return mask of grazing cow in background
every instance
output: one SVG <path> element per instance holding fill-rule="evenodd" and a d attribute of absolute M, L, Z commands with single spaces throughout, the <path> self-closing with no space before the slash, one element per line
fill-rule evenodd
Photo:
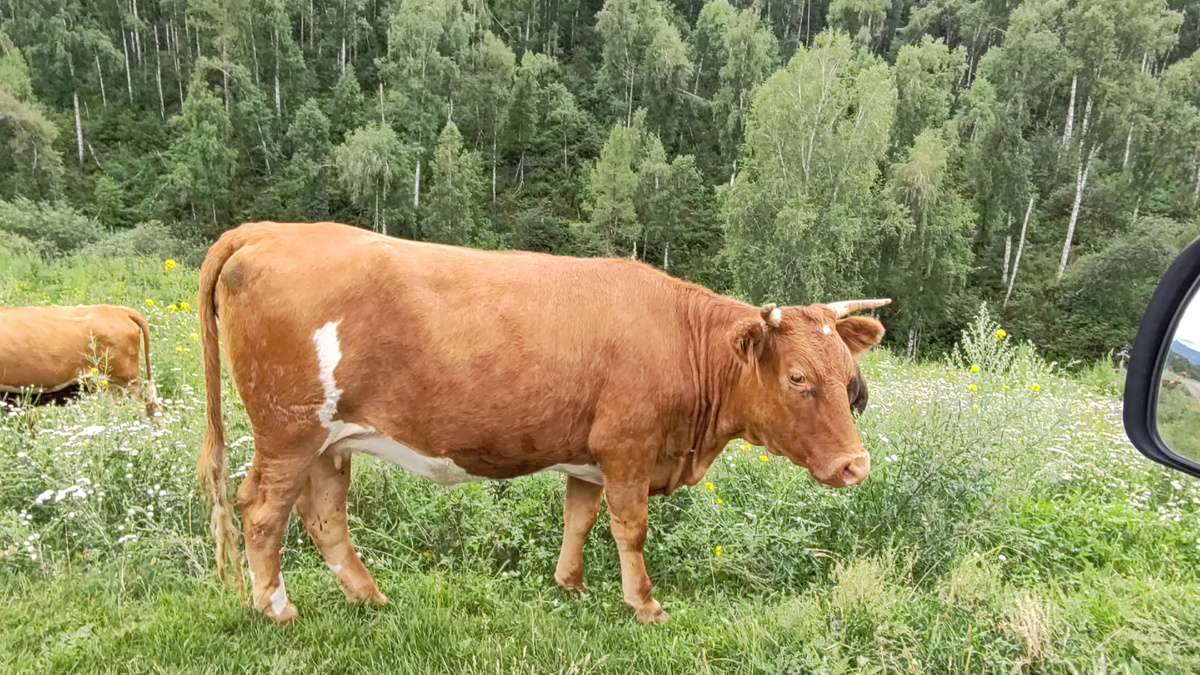
<path fill-rule="evenodd" d="M 81 378 L 95 368 L 98 376 L 112 388 L 123 389 L 145 404 L 147 413 L 153 415 L 157 407 L 151 383 L 148 324 L 140 313 L 128 307 L 105 305 L 88 306 L 0 307 L 0 391 L 39 395 L 59 392 L 78 385 Z M 139 351 L 145 355 L 146 375 L 144 380 L 140 377 Z"/>
<path fill-rule="evenodd" d="M 582 545 L 605 497 L 620 558 L 624 600 L 641 622 L 662 622 L 668 617 L 654 597 L 643 560 L 648 497 L 698 483 L 729 440 L 739 436 L 808 469 L 817 480 L 835 487 L 855 484 L 868 475 L 871 461 L 854 427 L 850 402 L 855 356 L 878 343 L 885 332 L 879 321 L 847 313 L 886 304 L 888 300 L 757 308 L 628 260 L 568 258 L 527 252 L 491 252 L 402 240 L 334 223 L 283 224 L 250 223 L 227 232 L 211 247 L 200 272 L 198 304 L 207 400 L 207 424 L 197 470 L 213 506 L 211 521 L 220 576 L 241 588 L 237 536 L 225 489 L 226 461 L 218 335 L 253 429 L 255 451 L 247 476 L 237 491 L 255 608 L 280 624 L 297 618 L 280 573 L 280 539 L 294 507 L 350 601 L 386 602 L 352 545 L 347 528 L 346 502 L 352 453 L 364 452 L 390 461 L 440 484 L 508 478 L 550 469 L 567 475 L 563 545 L 555 580 L 566 588 L 582 588 Z"/>

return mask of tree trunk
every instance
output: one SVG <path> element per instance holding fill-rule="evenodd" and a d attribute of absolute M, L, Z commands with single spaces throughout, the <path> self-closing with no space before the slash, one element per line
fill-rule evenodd
<path fill-rule="evenodd" d="M 414 181 L 414 189 L 413 196 L 414 194 L 413 204 L 414 208 L 419 207 L 419 190 L 421 166 L 421 160 L 418 156 L 416 167 Z"/>
<path fill-rule="evenodd" d="M 1030 199 L 1023 223 L 1019 241 L 1011 273 L 1008 277 L 1008 287 L 1002 307 L 1006 307 L 1013 289 L 1024 247 L 1027 229 L 1032 209 L 1036 195 L 1030 197 Z"/>
<path fill-rule="evenodd" d="M 627 115 L 626 128 L 631 127 L 632 111 L 633 81 L 633 75 L 631 70 L 628 77 L 627 100 Z"/>
<path fill-rule="evenodd" d="M 280 59 L 278 41 L 278 28 L 276 27 L 273 34 L 274 40 L 275 61 L 274 68 L 274 86 L 275 104 L 277 120 L 281 122 L 282 118 L 281 99 L 281 93 L 279 71 L 279 65 Z"/>
<path fill-rule="evenodd" d="M 1089 150 L 1087 158 L 1082 160 L 1077 173 L 1076 192 L 1060 263 L 1056 277 L 1056 283 L 1061 282 L 1069 257 L 1074 233 L 1078 218 L 1082 196 L 1086 183 L 1091 163 L 1099 148 L 1097 144 Z"/>
<path fill-rule="evenodd" d="M 666 271 L 669 269 L 669 240 L 665 242 L 664 251 L 663 266 L 663 270 Z"/>
<path fill-rule="evenodd" d="M 256 87 L 260 86 L 260 68 L 257 53 L 256 40 L 253 28 L 253 24 L 251 21 L 250 30 L 250 34 L 252 50 L 252 58 L 254 69 L 254 78 Z"/>
<path fill-rule="evenodd" d="M 493 123 L 493 137 L 492 160 L 492 203 L 495 205 L 497 193 L 497 133 L 495 125 Z"/>
<path fill-rule="evenodd" d="M 1071 138 L 1073 129 L 1073 123 L 1077 86 L 1077 75 L 1073 76 L 1069 104 L 1064 129 L 1062 143 L 1065 147 L 1069 142 Z"/>
<path fill-rule="evenodd" d="M 1009 271 L 1009 266 L 1012 247 L 1012 238 L 1010 232 L 1006 237 L 1005 246 L 1005 250 L 1003 262 L 1002 279 L 1002 284 L 1007 283 Z M 1010 214 L 1008 228 L 1011 229 L 1011 216 Z"/>
<path fill-rule="evenodd" d="M 106 109 L 107 105 L 107 100 L 101 65 L 98 54 L 97 53 L 95 60 L 98 76 L 99 85 L 102 96 L 102 103 Z"/>
<path fill-rule="evenodd" d="M 160 118 L 165 119 L 165 103 L 162 86 L 161 52 L 157 24 L 154 29 L 156 52 L 156 82 L 158 94 L 160 101 Z"/>
<path fill-rule="evenodd" d="M 131 70 L 129 55 L 128 40 L 123 29 L 122 32 L 124 57 L 124 61 L 127 79 L 127 86 L 130 104 L 131 108 L 134 104 L 132 89 Z"/>
<path fill-rule="evenodd" d="M 1133 130 L 1133 124 L 1131 123 L 1127 136 L 1127 140 L 1125 145 L 1125 149 L 1122 166 L 1123 172 L 1127 167 L 1130 155 Z"/>
<path fill-rule="evenodd" d="M 74 115 L 75 127 L 77 139 L 78 151 L 78 159 L 82 165 L 84 158 L 83 139 L 77 89 L 73 88 L 72 93 L 73 97 Z"/>
<path fill-rule="evenodd" d="M 75 79 L 75 74 L 73 60 L 68 53 L 68 63 L 72 87 L 72 91 L 75 127 L 77 139 L 78 153 L 78 160 L 82 164 L 84 160 L 84 145 L 79 107 L 78 92 L 78 86 Z"/>

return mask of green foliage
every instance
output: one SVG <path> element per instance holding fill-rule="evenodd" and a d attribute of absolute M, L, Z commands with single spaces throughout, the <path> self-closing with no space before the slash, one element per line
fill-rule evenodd
<path fill-rule="evenodd" d="M 195 246 L 188 246 L 174 237 L 170 230 L 159 221 L 148 221 L 126 230 L 121 230 L 87 245 L 80 250 L 80 255 L 109 258 L 143 257 L 158 261 L 169 259 L 192 260 L 198 264 L 203 258 L 204 250 Z"/>
<path fill-rule="evenodd" d="M 482 169 L 478 153 L 464 150 L 461 135 L 455 123 L 451 122 L 441 131 L 431 165 L 432 173 L 431 185 L 422 230 L 426 238 L 433 241 L 458 245 L 474 245 L 483 248 L 498 248 L 491 232 L 484 228 L 478 205 L 483 188 Z"/>
<path fill-rule="evenodd" d="M 35 244 L 43 254 L 50 255 L 72 252 L 102 237 L 103 231 L 96 221 L 63 204 L 35 203 L 23 198 L 18 198 L 12 202 L 0 201 L 0 230 L 16 235 Z"/>
<path fill-rule="evenodd" d="M 1169 264 L 1183 247 L 1200 234 L 1200 222 L 1186 226 L 1166 219 L 1146 218 L 1138 221 L 1129 232 L 1113 238 L 1103 249 L 1080 256 L 1063 281 L 1061 337 L 1053 342 L 1058 353 L 1073 355 L 1089 360 L 1100 359 L 1109 348 L 1131 346 L 1145 306 Z"/>
<path fill-rule="evenodd" d="M 172 122 L 178 133 L 166 155 L 170 171 L 167 177 L 168 185 L 176 200 L 198 225 L 207 221 L 213 231 L 219 231 L 231 205 L 230 185 L 238 154 L 228 143 L 232 132 L 232 125 L 227 111 L 217 97 L 202 79 L 196 78 L 180 113 Z"/>
<path fill-rule="evenodd" d="M 864 287 L 869 269 L 864 258 L 884 233 L 904 227 L 890 199 L 878 190 L 879 166 L 887 150 L 896 99 L 886 64 L 855 47 L 845 34 L 826 32 L 818 36 L 812 49 L 799 49 L 785 69 L 775 72 L 757 91 L 747 124 L 740 171 L 726 199 L 728 254 L 739 290 L 754 301 L 810 302 L 855 295 Z"/>
<path fill-rule="evenodd" d="M 589 199 L 588 206 L 591 216 L 589 223 L 588 235 L 597 250 L 610 257 L 631 248 L 631 244 L 639 239 L 640 227 L 634 205 L 637 177 L 634 167 L 636 161 L 639 130 L 619 125 L 614 125 L 596 163 L 589 176 L 588 187 Z"/>
<path fill-rule="evenodd" d="M 389 126 L 377 123 L 371 123 L 365 127 L 356 130 L 349 135 L 344 143 L 333 149 L 333 161 L 339 183 L 362 214 L 370 213 L 372 229 L 387 234 L 389 215 L 398 211 L 400 175 L 406 167 L 412 152 L 399 139 L 394 130 Z"/>

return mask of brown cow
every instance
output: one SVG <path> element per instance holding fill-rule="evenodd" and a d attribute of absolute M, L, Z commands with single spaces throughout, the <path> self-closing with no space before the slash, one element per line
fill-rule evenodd
<path fill-rule="evenodd" d="M 508 478 L 550 469 L 567 475 L 564 538 L 555 580 L 566 588 L 582 588 L 582 545 L 605 496 L 620 557 L 624 599 L 642 623 L 668 618 L 653 596 L 642 553 L 647 529 L 647 497 L 697 483 L 731 438 L 743 438 L 808 469 L 817 480 L 833 486 L 851 485 L 867 477 L 871 463 L 854 427 L 848 395 L 855 355 L 878 343 L 885 331 L 876 319 L 843 316 L 852 310 L 887 304 L 879 301 L 756 308 L 627 260 L 566 258 L 526 252 L 490 252 L 401 240 L 343 225 L 254 223 L 226 232 L 210 250 L 201 269 L 198 304 L 209 415 L 197 470 L 213 501 L 211 524 L 221 578 L 241 588 L 237 538 L 225 490 L 225 429 L 222 417 L 217 315 L 228 364 L 251 422 L 256 446 L 252 465 L 238 492 L 255 609 L 283 624 L 298 617 L 284 590 L 279 557 L 282 534 L 293 506 L 350 600 L 386 602 L 355 552 L 347 528 L 346 500 L 352 452 L 367 452 L 441 483 Z"/>
<path fill-rule="evenodd" d="M 148 325 L 141 313 L 128 307 L 105 305 L 88 306 L 48 306 L 0 308 L 0 391 L 42 394 L 57 392 L 75 385 L 94 368 L 110 388 L 124 389 L 146 405 L 147 413 L 152 415 L 157 407 L 150 382 L 151 376 Z M 145 356 L 146 378 L 141 380 L 139 367 L 139 347 Z"/>

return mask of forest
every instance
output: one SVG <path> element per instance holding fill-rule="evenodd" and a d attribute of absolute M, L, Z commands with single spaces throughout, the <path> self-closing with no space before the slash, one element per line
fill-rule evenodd
<path fill-rule="evenodd" d="M 218 233 L 250 220 L 338 220 L 397 236 L 487 248 L 630 257 L 751 302 L 804 303 L 862 296 L 894 298 L 883 314 L 893 351 L 909 357 L 941 355 L 984 302 L 1011 333 L 1064 364 L 1109 358 L 1128 347 L 1150 293 L 1169 261 L 1200 229 L 1200 0 L 641 0 L 0 0 L 0 247 L 52 258 L 71 253 L 173 255 L 194 265 Z"/>

